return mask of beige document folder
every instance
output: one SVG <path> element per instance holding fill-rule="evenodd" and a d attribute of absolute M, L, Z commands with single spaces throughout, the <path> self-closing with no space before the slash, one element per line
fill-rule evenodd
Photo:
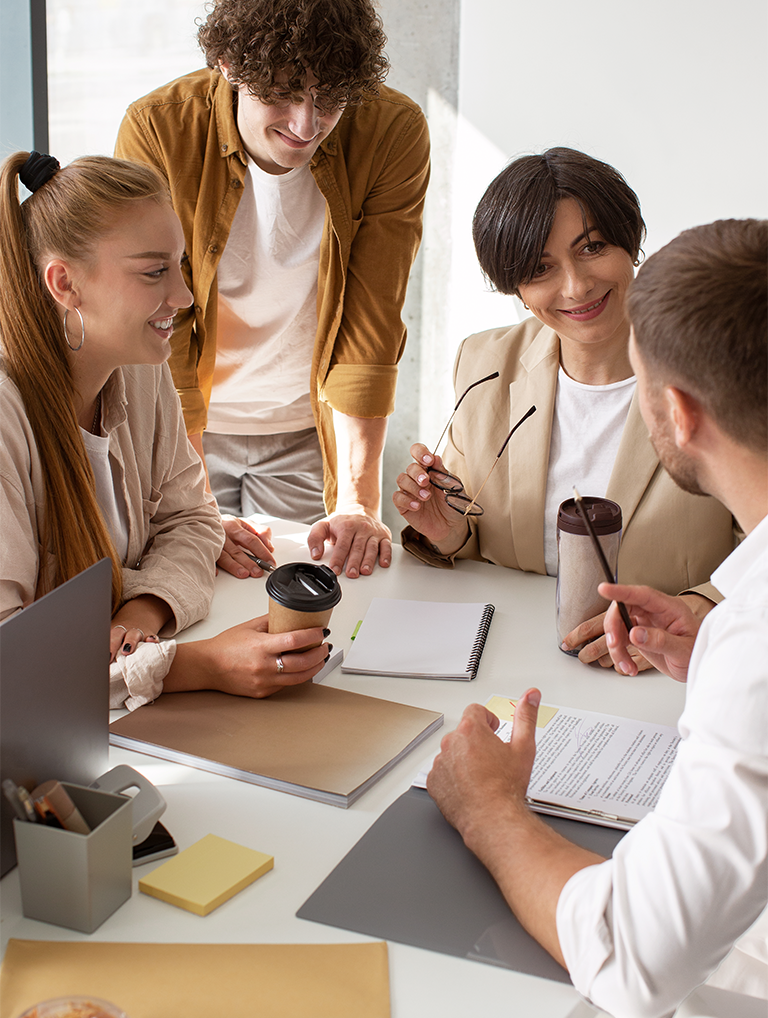
<path fill-rule="evenodd" d="M 10 939 L 0 974 L 0 1018 L 13 1018 L 40 1001 L 72 994 L 91 995 L 117 1004 L 131 1018 L 281 1018 L 287 1015 L 304 1015 L 318 1018 L 390 1018 L 387 944 L 380 943 L 298 945 L 117 943 L 28 941 Z"/>
<path fill-rule="evenodd" d="M 166 694 L 110 725 L 111 744 L 346 808 L 391 767 L 443 723 L 443 714 L 322 685 L 305 683 L 260 700 L 210 691 Z"/>

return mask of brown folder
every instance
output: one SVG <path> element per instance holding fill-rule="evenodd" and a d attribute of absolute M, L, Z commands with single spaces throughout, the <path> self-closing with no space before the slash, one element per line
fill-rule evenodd
<path fill-rule="evenodd" d="M 110 742 L 114 745 L 346 808 L 391 767 L 443 723 L 443 714 L 310 682 L 285 689 L 263 700 L 210 691 L 164 694 L 155 701 L 116 721 L 110 727 Z"/>
<path fill-rule="evenodd" d="M 105 999 L 119 1006 L 131 1018 L 254 1018 L 283 1018 L 286 1014 L 328 1018 L 390 1018 L 387 945 L 383 943 L 336 944 L 198 944 L 63 942 L 10 940 L 8 944 L 0 978 L 0 1018 L 13 1018 L 39 1001 L 78 994 Z"/>

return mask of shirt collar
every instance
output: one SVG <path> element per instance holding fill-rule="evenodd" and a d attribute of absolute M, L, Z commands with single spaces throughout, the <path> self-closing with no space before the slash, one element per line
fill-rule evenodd
<path fill-rule="evenodd" d="M 713 573 L 710 581 L 727 597 L 731 594 L 753 566 L 760 566 L 760 560 L 768 555 L 768 514 L 724 561 Z"/>

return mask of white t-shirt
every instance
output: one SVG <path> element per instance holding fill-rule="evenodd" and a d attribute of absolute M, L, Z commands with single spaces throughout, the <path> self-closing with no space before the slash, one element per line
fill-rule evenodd
<path fill-rule="evenodd" d="M 120 561 L 125 562 L 128 550 L 128 521 L 125 501 L 119 476 L 114 461 L 109 458 L 110 436 L 95 435 L 80 428 L 81 434 L 94 475 L 96 499 L 105 521 Z"/>
<path fill-rule="evenodd" d="M 604 497 L 613 468 L 636 383 L 635 376 L 607 385 L 588 385 L 572 380 L 560 366 L 559 370 L 552 430 L 545 502 L 544 535 L 546 573 L 553 576 L 557 574 L 557 512 L 561 503 L 572 496 L 574 484 L 582 496 Z"/>
<path fill-rule="evenodd" d="M 314 426 L 310 396 L 310 371 L 317 324 L 317 284 L 319 252 L 327 205 L 307 165 L 282 174 L 268 174 L 250 159 L 244 189 L 218 269 L 218 319 L 216 360 L 207 428 L 211 433 L 253 435 L 299 431 Z"/>
<path fill-rule="evenodd" d="M 768 894 L 768 524 L 767 516 L 713 573 L 712 581 L 726 598 L 706 616 L 699 631 L 689 665 L 685 708 L 678 724 L 682 742 L 656 808 L 622 839 L 610 860 L 577 871 L 564 886 L 557 905 L 557 934 L 574 986 L 596 1006 L 612 1014 L 665 1016 L 720 963 L 736 940 L 763 913 L 763 918 L 737 943 L 730 981 L 725 979 L 731 954 L 712 983 L 751 995 L 768 996 L 768 946 L 764 911 Z"/>

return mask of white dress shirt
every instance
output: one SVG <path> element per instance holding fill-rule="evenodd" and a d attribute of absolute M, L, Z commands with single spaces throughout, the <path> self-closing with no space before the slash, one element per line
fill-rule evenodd
<path fill-rule="evenodd" d="M 622 1018 L 660 1018 L 671 1014 L 685 996 L 708 977 L 765 908 L 768 901 L 768 516 L 713 574 L 712 581 L 726 597 L 703 622 L 691 658 L 685 709 L 678 724 L 682 743 L 655 812 L 641 821 L 618 845 L 611 860 L 579 871 L 565 884 L 557 906 L 557 928 L 563 954 L 575 987 L 595 1005 Z"/>

